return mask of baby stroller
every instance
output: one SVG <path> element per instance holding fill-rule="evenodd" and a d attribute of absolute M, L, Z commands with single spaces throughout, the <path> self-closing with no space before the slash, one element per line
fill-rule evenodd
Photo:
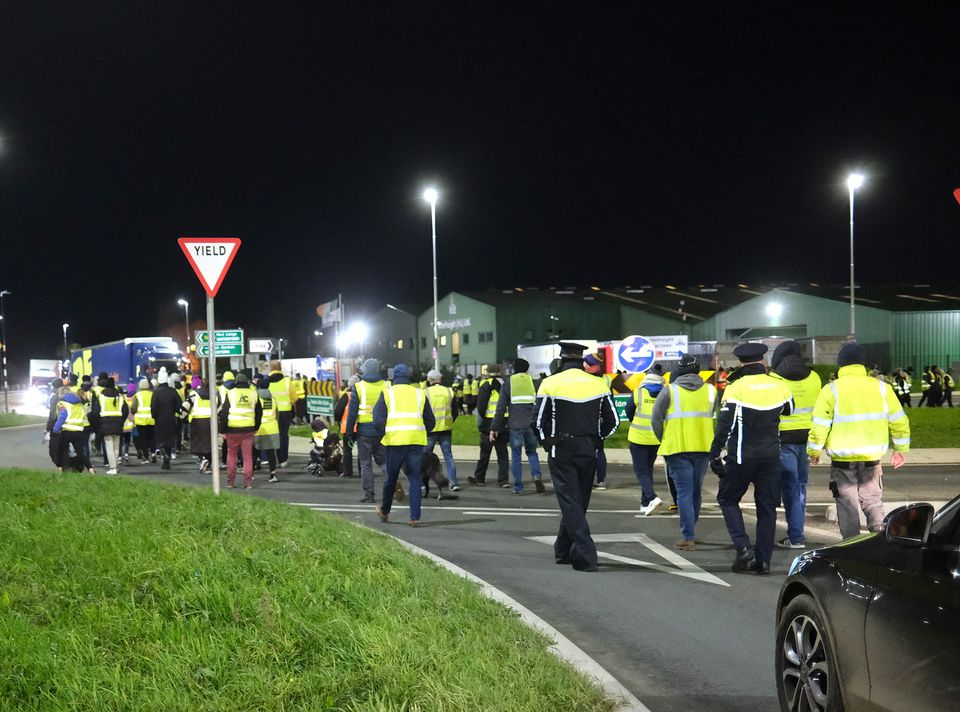
<path fill-rule="evenodd" d="M 338 434 L 330 431 L 323 426 L 318 430 L 315 426 L 312 435 L 314 446 L 310 453 L 310 461 L 306 468 L 309 473 L 320 478 L 326 472 L 342 472 L 342 463 L 343 455 L 341 442 Z"/>

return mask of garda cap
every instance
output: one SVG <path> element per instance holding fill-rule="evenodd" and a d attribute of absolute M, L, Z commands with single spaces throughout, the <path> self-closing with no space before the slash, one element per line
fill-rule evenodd
<path fill-rule="evenodd" d="M 733 354 L 743 363 L 759 362 L 768 351 L 768 347 L 762 343 L 749 342 L 740 345 L 735 348 Z"/>
<path fill-rule="evenodd" d="M 571 360 L 582 361 L 583 359 L 583 353 L 587 347 L 578 343 L 570 342 L 560 342 L 560 355 L 559 357 L 561 361 Z"/>

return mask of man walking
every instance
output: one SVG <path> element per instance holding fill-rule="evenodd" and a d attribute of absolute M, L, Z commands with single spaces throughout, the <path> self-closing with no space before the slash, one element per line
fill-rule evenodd
<path fill-rule="evenodd" d="M 794 407 L 792 394 L 782 380 L 776 380 L 768 375 L 762 359 L 768 348 L 763 343 L 745 343 L 735 348 L 734 353 L 743 365 L 728 380 L 721 403 L 716 432 L 710 452 L 712 468 L 721 478 L 717 498 L 729 533 L 736 550 L 736 557 L 731 567 L 734 572 L 751 572 L 768 576 L 774 544 L 781 472 L 779 430 L 781 413 L 791 415 Z M 751 551 L 739 503 L 750 484 L 753 484 L 757 515 L 755 552 Z M 727 451 L 726 464 L 720 458 L 723 449 Z"/>
<path fill-rule="evenodd" d="M 441 384 L 442 376 L 441 372 L 437 370 L 430 370 L 427 375 L 429 385 L 426 391 L 430 407 L 435 419 L 435 425 L 428 435 L 425 452 L 432 453 L 438 443 L 443 455 L 447 477 L 451 491 L 459 491 L 455 462 L 452 451 L 452 431 L 453 425 L 459 413 L 453 390 Z"/>
<path fill-rule="evenodd" d="M 411 384 L 411 372 L 407 364 L 398 364 L 394 367 L 392 385 L 387 386 L 382 392 L 373 409 L 373 423 L 377 433 L 382 439 L 386 460 L 386 478 L 383 486 L 382 503 L 375 509 L 382 522 L 387 522 L 401 468 L 405 469 L 410 489 L 410 527 L 419 527 L 421 514 L 421 462 L 424 449 L 427 444 L 427 432 L 434 429 L 436 422 L 424 390 Z"/>
<path fill-rule="evenodd" d="M 256 393 L 251 387 L 245 372 L 236 375 L 234 387 L 227 392 L 227 397 L 220 411 L 220 426 L 225 435 L 227 447 L 227 487 L 231 488 L 235 487 L 235 482 L 238 453 L 242 453 L 244 482 L 244 488 L 250 491 L 253 487 L 253 470 L 254 464 L 253 449 L 254 437 L 262 422 L 262 405 Z"/>
<path fill-rule="evenodd" d="M 536 395 L 532 379 L 529 374 L 529 362 L 519 357 L 514 364 L 514 374 L 502 385 L 490 431 L 490 439 L 509 429 L 508 439 L 511 451 L 511 464 L 514 493 L 521 494 L 523 490 L 521 452 L 526 452 L 536 492 L 541 493 L 545 492 L 537 449 L 537 440 L 533 428 L 533 424 Z"/>
<path fill-rule="evenodd" d="M 373 410 L 386 384 L 380 374 L 380 363 L 374 359 L 369 359 L 363 362 L 361 379 L 350 390 L 347 421 L 345 429 L 347 439 L 350 444 L 355 437 L 362 486 L 364 495 L 360 502 L 375 503 L 375 482 L 373 469 L 374 461 L 383 475 L 384 453 L 381 440 L 373 421 Z"/>
<path fill-rule="evenodd" d="M 667 473 L 676 486 L 680 522 L 681 538 L 674 543 L 675 549 L 691 551 L 695 549 L 695 526 L 700 516 L 702 486 L 708 463 L 708 455 L 714 435 L 714 407 L 716 399 L 716 390 L 713 385 L 705 383 L 699 373 L 699 362 L 691 354 L 683 354 L 672 374 L 670 386 L 661 390 L 653 406 L 650 422 L 654 436 L 660 441 L 660 453 L 664 456 Z"/>
<path fill-rule="evenodd" d="M 562 516 L 560 527 L 554 546 L 555 561 L 559 564 L 568 564 L 578 571 L 597 571 L 597 548 L 591 537 L 586 515 L 590 499 L 600 443 L 616 431 L 619 421 L 609 388 L 604 379 L 585 373 L 583 369 L 583 346 L 575 343 L 560 343 L 560 371 L 542 381 L 537 395 L 535 425 L 540 441 L 548 452 L 548 464 Z"/>
<path fill-rule="evenodd" d="M 640 386 L 634 392 L 631 402 L 627 404 L 625 414 L 631 422 L 627 437 L 635 476 L 641 488 L 641 514 L 647 517 L 663 503 L 654 490 L 653 471 L 660 444 L 660 438 L 654 433 L 651 421 L 654 405 L 658 396 L 664 388 L 665 380 L 661 374 L 652 370 L 646 373 Z"/>
<path fill-rule="evenodd" d="M 480 453 L 474 475 L 467 480 L 472 484 L 481 487 L 485 486 L 485 478 L 492 449 L 496 451 L 498 470 L 498 486 L 505 488 L 510 486 L 508 481 L 509 463 L 506 434 L 491 431 L 493 420 L 504 382 L 500 377 L 500 365 L 493 364 L 488 367 L 488 377 L 479 385 L 476 408 L 478 427 L 480 438 Z"/>
<path fill-rule="evenodd" d="M 154 463 L 156 459 L 154 452 L 154 433 L 155 421 L 152 415 L 152 405 L 153 393 L 150 389 L 149 381 L 144 378 L 139 381 L 138 390 L 130 406 L 130 410 L 134 418 L 134 424 L 138 432 L 142 452 L 138 453 L 141 455 L 140 464 L 145 464 L 149 461 Z"/>
<path fill-rule="evenodd" d="M 790 390 L 794 399 L 794 412 L 790 415 L 780 415 L 780 451 L 781 473 L 780 491 L 787 523 L 787 537 L 776 542 L 778 547 L 800 549 L 805 548 L 804 532 L 806 493 L 808 478 L 808 461 L 806 447 L 813 409 L 822 385 L 820 377 L 802 360 L 800 343 L 788 339 L 777 346 L 771 359 L 772 370 L 771 377 L 782 381 Z"/>
<path fill-rule="evenodd" d="M 280 443 L 277 453 L 280 468 L 286 468 L 289 454 L 289 429 L 293 420 L 293 404 L 296 394 L 289 378 L 284 376 L 281 370 L 281 361 L 273 359 L 270 363 L 269 384 L 269 389 L 277 406 Z"/>
<path fill-rule="evenodd" d="M 860 533 L 859 508 L 864 511 L 869 531 L 880 531 L 884 516 L 882 497 L 882 471 L 880 463 L 892 439 L 894 452 L 891 460 L 894 470 L 902 466 L 910 445 L 910 421 L 889 385 L 866 375 L 866 355 L 863 348 L 854 341 L 844 345 L 838 355 L 838 378 L 820 391 L 814 407 L 807 449 L 812 464 L 817 464 L 824 451 L 831 459 L 830 489 L 836 501 L 838 523 L 841 535 L 846 539 Z"/>

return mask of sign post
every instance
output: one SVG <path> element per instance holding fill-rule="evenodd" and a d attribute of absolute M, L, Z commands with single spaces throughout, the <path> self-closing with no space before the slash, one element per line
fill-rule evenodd
<path fill-rule="evenodd" d="M 207 296 L 206 305 L 207 327 L 210 339 L 210 345 L 208 357 L 208 394 L 210 403 L 211 473 L 213 491 L 215 495 L 220 495 L 220 469 L 218 439 L 218 407 L 215 384 L 216 379 L 217 333 L 215 329 L 215 316 L 214 299 L 237 252 L 241 243 L 240 238 L 181 238 L 177 241 L 204 288 Z M 242 332 L 239 340 L 242 348 Z"/>

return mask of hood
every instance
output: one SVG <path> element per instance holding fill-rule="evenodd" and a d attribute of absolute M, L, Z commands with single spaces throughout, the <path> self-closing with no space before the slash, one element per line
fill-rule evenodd
<path fill-rule="evenodd" d="M 665 384 L 665 380 L 663 376 L 657 373 L 647 372 L 642 380 L 641 387 L 646 389 L 652 396 L 656 396 L 663 388 Z"/>
<path fill-rule="evenodd" d="M 398 364 L 394 367 L 392 380 L 393 384 L 398 385 L 411 384 L 411 369 L 405 364 Z M 364 372 L 364 380 L 368 380 L 366 374 Z"/>
<path fill-rule="evenodd" d="M 71 392 L 62 397 L 61 400 L 68 403 L 73 404 L 78 404 L 84 401 L 76 394 Z"/>
<path fill-rule="evenodd" d="M 369 382 L 375 382 L 381 380 L 380 369 L 380 363 L 375 359 L 368 359 L 363 363 L 362 370 L 362 380 Z"/>
<path fill-rule="evenodd" d="M 103 395 L 109 398 L 114 398 L 120 396 L 119 391 L 115 388 L 107 386 L 102 389 L 102 395 Z"/>
<path fill-rule="evenodd" d="M 785 358 L 789 356 L 800 356 L 802 352 L 800 344 L 793 340 L 786 340 L 777 346 L 771 357 L 771 365 L 775 370 L 783 360 Z"/>
<path fill-rule="evenodd" d="M 671 382 L 671 384 L 675 384 L 687 390 L 693 391 L 697 390 L 703 386 L 704 382 L 701 376 L 697 373 L 688 373 L 681 375 Z"/>
<path fill-rule="evenodd" d="M 281 381 L 284 377 L 283 373 L 279 371 L 274 371 L 269 374 L 269 383 L 275 383 Z"/>
<path fill-rule="evenodd" d="M 804 362 L 801 356 L 790 354 L 782 358 L 773 370 L 778 375 L 787 380 L 795 381 L 799 381 L 808 377 L 811 371 L 810 367 Z"/>

